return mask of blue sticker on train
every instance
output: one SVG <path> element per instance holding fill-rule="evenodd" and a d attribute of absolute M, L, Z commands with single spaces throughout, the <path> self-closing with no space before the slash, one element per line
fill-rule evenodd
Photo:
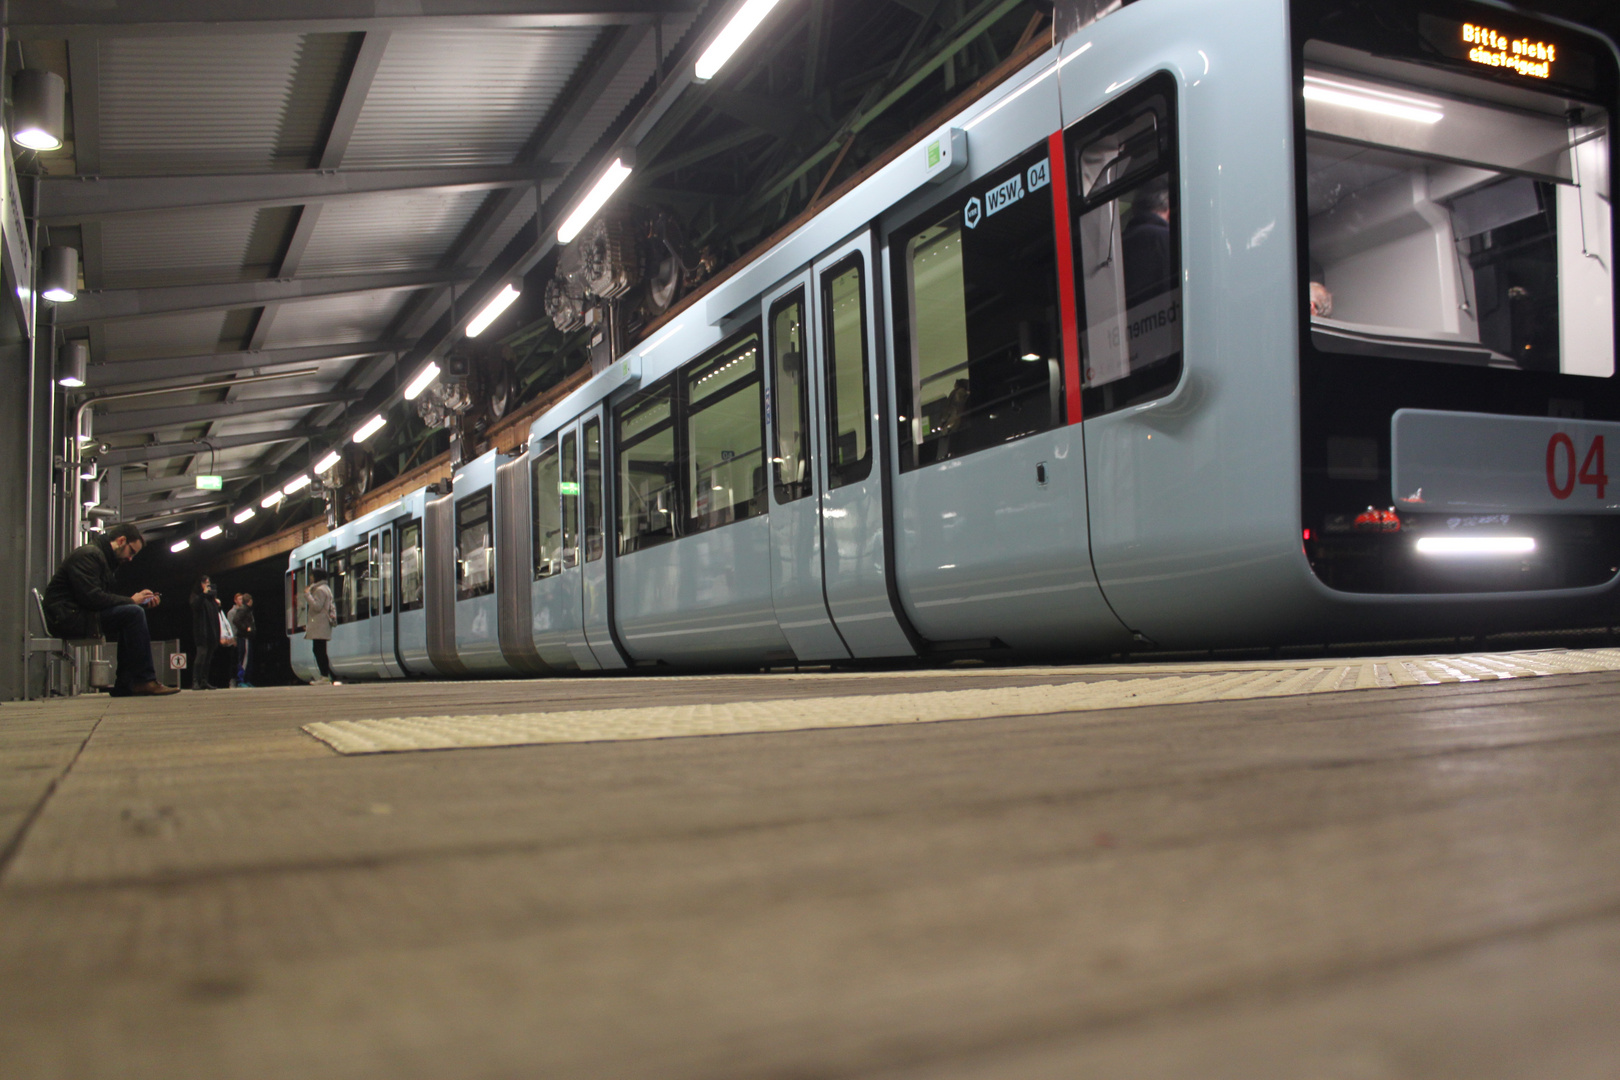
<path fill-rule="evenodd" d="M 1022 175 L 1015 175 L 1008 180 L 988 191 L 985 196 L 985 216 L 987 217 L 1009 206 L 1024 197 L 1025 193 Z"/>
<path fill-rule="evenodd" d="M 969 198 L 963 210 L 964 221 L 968 228 L 975 228 L 981 219 L 982 211 L 980 201 L 977 195 Z"/>

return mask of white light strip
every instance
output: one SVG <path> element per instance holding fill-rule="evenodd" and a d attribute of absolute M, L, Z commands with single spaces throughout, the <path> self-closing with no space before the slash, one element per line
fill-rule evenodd
<path fill-rule="evenodd" d="M 572 241 L 631 173 L 632 169 L 623 163 L 623 159 L 615 159 L 577 208 L 564 221 L 557 232 L 558 242 L 566 244 Z"/>
<path fill-rule="evenodd" d="M 489 301 L 467 325 L 465 333 L 467 337 L 476 337 L 480 334 L 519 297 L 520 293 L 513 285 L 508 284 Z"/>
<path fill-rule="evenodd" d="M 407 387 L 404 393 L 405 400 L 409 401 L 414 400 L 424 392 L 438 377 L 440 373 L 440 367 L 434 362 L 430 361 Z"/>
<path fill-rule="evenodd" d="M 1524 554 L 1536 550 L 1536 543 L 1533 537 L 1492 536 L 1472 537 L 1424 537 L 1417 540 L 1415 549 L 1421 554 L 1447 556 L 1496 555 Z"/>
<path fill-rule="evenodd" d="M 261 499 L 260 506 L 262 508 L 268 509 L 278 504 L 284 500 L 286 496 L 280 489 L 271 492 Z"/>
<path fill-rule="evenodd" d="M 170 549 L 172 553 L 178 553 L 190 548 L 190 541 L 183 539 L 171 545 Z"/>
<path fill-rule="evenodd" d="M 84 380 L 72 375 L 65 375 L 58 379 L 58 384 L 65 387 L 76 388 L 85 386 Z"/>
<path fill-rule="evenodd" d="M 1334 82 L 1307 74 L 1303 93 L 1307 100 L 1428 124 L 1436 123 L 1445 117 L 1443 112 L 1435 103 L 1372 89 Z"/>
<path fill-rule="evenodd" d="M 310 485 L 313 479 L 307 474 L 302 474 L 289 482 L 282 488 L 282 492 L 286 495 L 290 496 Z"/>
<path fill-rule="evenodd" d="M 222 527 L 216 525 L 203 530 L 199 535 L 199 540 L 208 540 L 221 535 L 223 531 Z"/>
<path fill-rule="evenodd" d="M 779 0 L 747 0 L 698 59 L 694 71 L 695 78 L 699 81 L 711 80 L 777 4 Z"/>
<path fill-rule="evenodd" d="M 352 438 L 355 443 L 361 443 L 368 439 L 383 427 L 387 421 L 383 415 L 379 414 L 374 416 L 355 432 Z"/>
<path fill-rule="evenodd" d="M 238 524 L 243 523 L 255 516 L 256 510 L 252 507 L 247 507 L 234 516 L 233 521 Z"/>
<path fill-rule="evenodd" d="M 314 469 L 315 473 L 323 475 L 336 465 L 341 459 L 340 453 L 332 451 L 315 464 Z"/>

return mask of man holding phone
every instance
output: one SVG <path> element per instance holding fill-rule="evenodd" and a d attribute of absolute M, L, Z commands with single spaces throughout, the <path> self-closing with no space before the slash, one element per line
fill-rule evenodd
<path fill-rule="evenodd" d="M 153 665 L 146 609 L 157 606 L 162 598 L 152 590 L 141 590 L 128 597 L 116 592 L 115 571 L 118 565 L 131 561 L 144 546 L 144 539 L 137 525 L 122 522 L 108 527 L 68 555 L 47 586 L 42 596 L 48 631 L 54 636 L 65 638 L 104 636 L 118 643 L 118 661 L 113 696 L 157 696 L 178 693 L 178 689 L 158 683 Z"/>

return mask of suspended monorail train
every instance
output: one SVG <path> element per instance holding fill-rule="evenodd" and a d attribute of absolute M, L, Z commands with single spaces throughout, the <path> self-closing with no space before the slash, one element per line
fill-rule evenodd
<path fill-rule="evenodd" d="M 522 452 L 488 454 L 457 469 L 449 492 L 418 491 L 293 551 L 287 577 L 295 670 L 316 674 L 303 629 L 308 570 L 327 570 L 341 611 L 329 653 L 338 677 L 526 675 L 664 665 L 713 668 L 998 653 L 1075 657 L 1135 650 L 1277 645 L 1613 624 L 1620 576 L 1620 476 L 1606 473 L 1606 438 L 1620 435 L 1612 200 L 1618 54 L 1601 36 L 1503 6 L 1430 0 L 1140 0 L 1076 30 L 707 291 L 537 421 Z"/>

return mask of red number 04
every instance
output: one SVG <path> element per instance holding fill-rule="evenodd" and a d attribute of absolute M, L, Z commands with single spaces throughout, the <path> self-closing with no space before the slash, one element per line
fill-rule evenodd
<path fill-rule="evenodd" d="M 1595 487 L 1595 498 L 1604 499 L 1609 478 L 1606 473 L 1604 439 L 1601 435 L 1594 438 L 1577 471 L 1575 446 L 1569 435 L 1558 431 L 1549 440 L 1546 453 L 1546 476 L 1549 489 L 1556 499 L 1563 500 L 1569 498 L 1578 483 Z M 1561 471 L 1565 478 L 1563 484 L 1558 480 Z M 1565 460 L 1560 470 L 1560 456 Z"/>

